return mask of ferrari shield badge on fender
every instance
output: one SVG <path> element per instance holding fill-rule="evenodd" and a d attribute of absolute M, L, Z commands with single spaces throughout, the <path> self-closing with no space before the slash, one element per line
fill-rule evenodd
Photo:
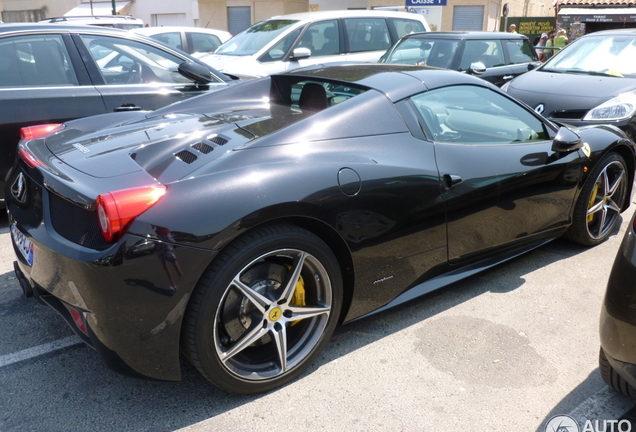
<path fill-rule="evenodd" d="M 21 204 L 25 204 L 27 199 L 27 194 L 26 179 L 22 171 L 16 178 L 11 186 L 11 193 L 14 199 Z"/>
<path fill-rule="evenodd" d="M 591 148 L 589 144 L 590 143 L 584 142 L 582 147 L 581 148 L 581 149 L 586 156 L 587 157 L 589 158 L 591 154 Z"/>

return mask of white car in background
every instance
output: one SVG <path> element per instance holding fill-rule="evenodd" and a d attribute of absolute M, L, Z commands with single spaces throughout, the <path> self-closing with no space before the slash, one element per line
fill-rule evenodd
<path fill-rule="evenodd" d="M 147 36 L 190 54 L 201 54 L 210 53 L 216 50 L 220 45 L 229 40 L 232 36 L 228 31 L 193 27 L 163 26 L 165 27 L 148 27 L 131 30 L 135 33 Z"/>
<path fill-rule="evenodd" d="M 314 12 L 277 16 L 253 25 L 226 42 L 213 53 L 198 57 L 203 61 L 222 72 L 244 78 L 264 76 L 314 64 L 345 61 L 360 62 L 377 62 L 382 55 L 404 35 L 413 32 L 431 31 L 423 15 L 413 13 L 364 10 L 336 11 Z"/>

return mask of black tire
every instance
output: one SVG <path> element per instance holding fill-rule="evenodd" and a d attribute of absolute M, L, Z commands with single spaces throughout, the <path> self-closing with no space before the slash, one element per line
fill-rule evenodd
<path fill-rule="evenodd" d="M 604 156 L 595 167 L 586 181 L 574 208 L 572 224 L 565 235 L 567 239 L 585 246 L 593 246 L 604 242 L 610 235 L 619 221 L 621 212 L 627 198 L 628 183 L 627 166 L 624 160 L 619 154 L 611 152 Z"/>
<path fill-rule="evenodd" d="M 623 379 L 610 364 L 602 348 L 601 347 L 599 355 L 599 369 L 602 377 L 606 384 L 618 392 L 631 398 L 636 399 L 636 389 Z"/>
<path fill-rule="evenodd" d="M 337 260 L 327 245 L 312 233 L 292 225 L 275 224 L 257 228 L 241 236 L 225 248 L 206 271 L 194 291 L 186 312 L 183 330 L 183 345 L 187 356 L 197 369 L 210 381 L 219 387 L 231 392 L 248 394 L 261 393 L 281 386 L 295 378 L 308 368 L 324 347 L 333 333 L 339 317 L 342 303 L 342 277 Z"/>

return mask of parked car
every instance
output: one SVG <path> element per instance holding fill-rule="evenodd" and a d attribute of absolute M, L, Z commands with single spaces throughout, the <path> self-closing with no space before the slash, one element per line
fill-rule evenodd
<path fill-rule="evenodd" d="M 192 27 L 175 27 L 166 26 L 162 27 L 148 27 L 131 30 L 138 34 L 144 35 L 160 41 L 174 48 L 176 48 L 191 54 L 202 54 L 214 52 L 220 45 L 230 39 L 233 36 L 228 32 L 220 30 Z"/>
<path fill-rule="evenodd" d="M 629 223 L 624 237 L 615 259 L 610 275 L 601 312 L 600 325 L 600 336 L 601 348 L 599 358 L 599 369 L 604 380 L 610 387 L 623 394 L 636 399 L 636 317 L 634 313 L 636 302 L 636 251 L 636 215 Z"/>
<path fill-rule="evenodd" d="M 4 207 L 3 182 L 16 154 L 21 127 L 46 123 L 60 123 L 75 118 L 116 111 L 151 110 L 218 88 L 227 86 L 228 78 L 214 69 L 183 53 L 170 49 L 155 41 L 122 30 L 108 29 L 95 26 L 66 26 L 62 24 L 5 24 L 0 27 L 0 118 L 0 207 Z M 195 78 L 202 73 L 209 76 Z M 197 73 L 194 69 L 202 69 Z"/>
<path fill-rule="evenodd" d="M 620 130 L 607 126 L 573 130 L 555 125 L 484 80 L 453 71 L 402 65 L 363 64 L 343 66 L 315 66 L 246 82 L 149 113 L 125 112 L 80 119 L 34 134 L 20 143 L 20 157 L 7 182 L 9 221 L 16 257 L 15 272 L 24 292 L 54 307 L 84 341 L 94 347 L 111 367 L 128 374 L 166 380 L 180 379 L 180 350 L 213 383 L 231 392 L 256 393 L 276 388 L 301 374 L 323 349 L 338 322 L 350 321 L 404 302 L 513 257 L 563 235 L 586 246 L 605 241 L 630 203 L 635 168 L 634 145 Z"/>
<path fill-rule="evenodd" d="M 496 85 L 500 86 L 511 79 L 539 66 L 537 54 L 530 44 L 526 36 L 514 33 L 484 32 L 431 32 L 407 34 L 395 45 L 384 54 L 379 61 L 383 63 L 420 65 L 444 68 L 474 74 Z"/>
<path fill-rule="evenodd" d="M 279 16 L 257 23 L 237 35 L 217 49 L 215 53 L 201 56 L 200 59 L 223 72 L 242 77 L 258 77 L 315 64 L 348 61 L 356 61 L 377 62 L 381 55 L 403 35 L 413 31 L 430 31 L 425 19 L 421 15 L 401 12 L 351 10 L 343 11 L 313 12 Z"/>
<path fill-rule="evenodd" d="M 632 140 L 636 137 L 636 65 L 632 59 L 636 52 L 636 29 L 621 29 L 595 32 L 584 36 L 571 43 L 539 68 L 512 81 L 504 87 L 507 92 L 524 102 L 553 121 L 562 122 L 577 126 L 611 124 L 624 130 Z"/>
<path fill-rule="evenodd" d="M 90 25 L 127 30 L 143 28 L 144 22 L 141 20 L 128 15 L 89 15 L 87 16 L 73 16 L 51 17 L 38 21 L 38 23 L 58 24 L 69 25 Z"/>

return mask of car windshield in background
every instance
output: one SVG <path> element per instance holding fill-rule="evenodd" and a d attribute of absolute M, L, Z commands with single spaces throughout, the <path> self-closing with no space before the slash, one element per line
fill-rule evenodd
<path fill-rule="evenodd" d="M 548 62 L 542 70 L 548 72 L 564 72 L 588 74 L 592 75 L 596 74 L 619 77 L 636 77 L 636 64 L 633 60 L 636 56 L 636 38 L 629 36 L 598 36 L 581 39 Z"/>
<path fill-rule="evenodd" d="M 401 64 L 424 65 L 445 68 L 449 67 L 460 40 L 446 40 L 437 38 L 433 39 L 419 38 L 408 38 L 402 40 L 383 62 L 388 63 Z"/>
<path fill-rule="evenodd" d="M 221 54 L 237 56 L 244 56 L 253 55 L 276 38 L 280 34 L 285 31 L 291 26 L 298 22 L 297 20 L 269 20 L 253 26 L 235 36 L 227 42 L 219 47 L 215 54 Z"/>

